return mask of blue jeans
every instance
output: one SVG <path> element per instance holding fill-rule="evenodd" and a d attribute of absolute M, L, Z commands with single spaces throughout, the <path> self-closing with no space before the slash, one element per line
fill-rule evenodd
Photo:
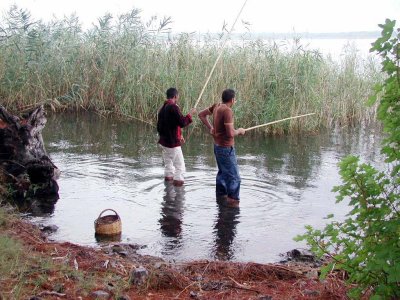
<path fill-rule="evenodd" d="M 233 199 L 239 200 L 240 185 L 241 179 L 240 179 L 236 156 L 234 147 L 222 147 L 214 144 L 214 152 L 218 167 L 218 171 L 216 179 L 216 196 L 227 196 Z"/>

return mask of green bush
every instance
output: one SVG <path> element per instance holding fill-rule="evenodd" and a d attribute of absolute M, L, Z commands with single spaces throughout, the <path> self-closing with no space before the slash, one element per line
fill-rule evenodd
<path fill-rule="evenodd" d="M 385 138 L 382 145 L 382 153 L 386 156 L 387 170 L 381 172 L 369 164 L 360 162 L 358 157 L 350 156 L 343 159 L 340 163 L 340 173 L 343 184 L 334 188 L 333 192 L 338 192 L 337 203 L 347 198 L 352 209 L 343 222 L 333 221 L 322 230 L 314 229 L 310 226 L 306 226 L 307 233 L 296 238 L 296 240 L 304 240 L 318 256 L 329 255 L 333 260 L 321 271 L 322 278 L 333 269 L 345 270 L 349 276 L 347 281 L 358 284 L 350 291 L 350 296 L 358 298 L 367 293 L 371 293 L 371 299 L 391 299 L 400 297 L 400 181 L 399 177 L 400 163 L 400 90 L 400 29 L 395 30 L 395 21 L 386 20 L 385 24 L 379 25 L 382 29 L 382 35 L 373 45 L 371 50 L 379 53 L 382 58 L 382 72 L 386 74 L 386 80 L 380 85 L 375 86 L 375 95 L 371 99 L 371 104 L 377 100 L 377 96 L 381 95 L 378 111 L 378 117 L 384 125 Z"/>

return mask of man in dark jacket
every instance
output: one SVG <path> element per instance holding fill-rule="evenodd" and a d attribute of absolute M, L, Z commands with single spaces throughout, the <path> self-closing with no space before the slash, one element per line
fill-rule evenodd
<path fill-rule="evenodd" d="M 181 128 L 188 126 L 192 121 L 192 115 L 197 111 L 193 107 L 186 116 L 183 116 L 178 105 L 177 105 L 179 98 L 179 94 L 176 88 L 169 88 L 166 93 L 167 99 L 159 111 L 158 114 L 157 130 L 159 134 L 159 143 L 162 149 L 162 156 L 164 161 L 165 169 L 164 173 L 166 181 L 173 181 L 174 186 L 182 186 L 184 182 L 185 165 L 181 146 L 184 141 L 182 135 Z"/>

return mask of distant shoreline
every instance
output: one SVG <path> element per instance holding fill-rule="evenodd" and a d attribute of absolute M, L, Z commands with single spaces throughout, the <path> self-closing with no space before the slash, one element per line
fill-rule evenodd
<path fill-rule="evenodd" d="M 232 33 L 231 36 L 234 40 L 235 38 L 239 39 L 241 38 L 250 39 L 260 39 L 264 40 L 269 39 L 291 39 L 295 38 L 308 39 L 377 39 L 380 35 L 380 31 L 358 31 L 356 32 L 344 32 L 322 33 L 300 32 L 282 32 L 278 33 L 272 32 L 260 32 Z M 200 35 L 205 36 L 207 35 L 211 37 L 216 36 L 221 36 L 221 33 L 200 33 Z"/>
<path fill-rule="evenodd" d="M 377 38 L 381 35 L 379 31 L 362 31 L 360 32 L 345 32 L 323 33 L 313 33 L 305 32 L 295 33 L 297 32 L 291 33 L 258 33 L 250 34 L 258 38 L 275 38 L 273 39 L 282 38 L 299 38 L 297 37 L 303 38 L 316 39 L 314 38 L 321 39 L 347 39 L 345 38 L 352 39 L 372 39 Z"/>

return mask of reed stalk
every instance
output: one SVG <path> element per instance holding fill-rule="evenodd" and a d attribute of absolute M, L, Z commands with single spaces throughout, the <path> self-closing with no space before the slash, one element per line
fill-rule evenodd
<path fill-rule="evenodd" d="M 16 110 L 44 102 L 52 105 L 53 109 L 82 109 L 124 115 L 154 123 L 158 109 L 164 100 L 164 91 L 171 86 L 177 87 L 181 96 L 181 108 L 185 112 L 194 106 L 210 70 L 216 60 L 223 41 L 223 36 L 202 36 L 186 33 L 173 35 L 168 31 L 169 19 L 162 20 L 159 25 L 155 19 L 145 24 L 136 9 L 115 18 L 110 15 L 103 16 L 95 26 L 84 32 L 80 26 L 78 18 L 73 16 L 48 23 L 33 20 L 26 11 L 13 6 L 0 24 L 0 100 L 7 108 Z M 249 127 L 294 115 L 300 115 L 310 111 L 317 113 L 315 117 L 294 120 L 264 128 L 269 133 L 291 132 L 367 122 L 373 122 L 376 116 L 375 107 L 366 108 L 365 103 L 371 93 L 370 87 L 381 80 L 374 61 L 361 58 L 354 49 L 347 50 L 340 62 L 324 57 L 316 51 L 305 49 L 301 44 L 301 40 L 295 41 L 293 48 L 286 51 L 272 42 L 243 40 L 229 42 L 202 96 L 200 109 L 219 101 L 222 89 L 231 88 L 236 89 L 238 102 L 235 108 L 236 126 Z"/>

